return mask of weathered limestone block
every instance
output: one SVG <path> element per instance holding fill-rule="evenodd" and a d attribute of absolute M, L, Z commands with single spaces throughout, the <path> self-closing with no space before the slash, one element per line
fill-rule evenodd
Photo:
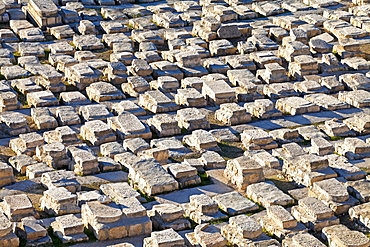
<path fill-rule="evenodd" d="M 319 60 L 319 71 L 322 72 L 328 72 L 343 71 L 348 70 L 348 67 L 338 60 L 332 53 L 325 53 L 327 54 L 322 54 L 321 64 Z M 339 54 L 341 54 L 341 51 L 338 51 Z M 343 88 L 343 84 L 340 83 L 340 84 Z M 342 53 L 342 57 L 344 56 Z"/>
<path fill-rule="evenodd" d="M 30 131 L 29 127 L 27 123 L 27 120 L 24 115 L 18 112 L 7 111 L 5 112 L 0 113 L 0 121 L 1 127 L 4 131 L 5 133 L 10 135 L 13 136 L 18 136 L 18 135 L 26 133 Z"/>
<path fill-rule="evenodd" d="M 21 134 L 20 133 L 19 138 L 11 139 L 9 143 L 9 147 L 16 153 L 19 155 L 23 154 L 30 155 L 34 155 L 36 150 L 36 147 L 40 145 L 44 144 L 44 140 L 41 135 L 35 132 L 30 133 L 25 134 Z"/>
<path fill-rule="evenodd" d="M 58 187 L 58 188 L 49 189 L 43 193 L 43 197 L 40 200 L 41 206 L 40 206 L 42 210 L 43 210 L 49 214 L 54 216 L 75 213 L 80 213 L 81 209 L 77 206 L 77 196 L 68 191 L 66 188 L 62 187 Z"/>
<path fill-rule="evenodd" d="M 128 83 L 124 83 L 121 85 L 122 91 L 134 97 L 138 97 L 140 93 L 144 93 L 145 92 L 150 88 L 150 84 L 146 81 L 144 77 L 138 76 L 131 76 L 133 77 L 128 77 L 127 80 Z"/>
<path fill-rule="evenodd" d="M 279 239 L 283 239 L 289 234 L 301 232 L 307 232 L 307 228 L 301 223 L 298 223 L 288 210 L 279 205 L 273 205 L 267 208 L 266 212 L 262 213 L 262 215 L 259 220 L 260 224 L 271 234 L 275 235 Z"/>
<path fill-rule="evenodd" d="M 313 183 L 313 185 L 309 191 L 309 195 L 317 198 L 321 200 L 325 204 L 329 206 L 337 215 L 348 212 L 349 208 L 358 202 L 358 200 L 349 195 L 346 186 L 342 184 L 334 178 L 329 179 Z"/>
<path fill-rule="evenodd" d="M 333 225 L 339 224 L 339 218 L 335 217 L 332 209 L 327 206 L 321 201 L 316 198 L 312 197 L 305 197 L 305 198 L 298 200 L 298 206 L 293 206 L 291 212 L 294 217 L 299 221 L 305 224 L 308 229 L 315 231 L 321 231 L 325 227 Z"/>
<path fill-rule="evenodd" d="M 215 196 L 213 198 L 218 204 L 220 208 L 230 216 L 233 216 L 241 214 L 249 213 L 258 210 L 258 205 L 246 198 L 237 192 L 233 191 L 235 192 L 231 192 Z"/>
<path fill-rule="evenodd" d="M 278 54 L 279 57 L 282 57 L 289 62 L 293 62 L 296 56 L 305 55 L 311 55 L 309 46 L 308 46 L 303 43 L 299 41 L 290 41 L 284 42 L 284 40 L 288 38 L 287 36 L 283 41 L 283 45 L 279 47 Z"/>
<path fill-rule="evenodd" d="M 172 92 L 176 91 L 179 87 L 180 85 L 179 81 L 175 78 L 171 76 L 161 76 L 156 79 L 150 83 L 152 89 L 161 90 L 159 91 L 166 92 Z"/>
<path fill-rule="evenodd" d="M 131 180 L 131 185 L 148 195 L 152 195 L 168 191 L 172 191 L 178 189 L 178 182 L 169 174 L 165 170 L 158 162 L 153 159 L 146 159 L 140 158 L 132 154 L 127 153 L 123 153 L 115 156 L 115 160 L 119 162 L 124 166 L 129 169 L 129 176 Z"/>
<path fill-rule="evenodd" d="M 342 155 L 351 160 L 356 159 L 360 159 L 369 157 L 370 153 L 370 145 L 364 141 L 358 138 L 348 138 L 344 139 L 343 143 L 338 143 L 335 148 L 336 148 L 336 152 L 338 152 L 338 154 Z"/>
<path fill-rule="evenodd" d="M 169 157 L 169 153 L 168 149 L 164 148 L 156 147 L 158 148 L 154 148 L 143 150 L 138 152 L 138 156 L 141 158 L 148 159 L 153 159 L 157 161 L 162 165 L 169 163 L 168 159 Z"/>
<path fill-rule="evenodd" d="M 278 57 L 277 56 L 277 52 L 275 51 L 256 51 L 258 52 L 254 52 L 249 55 L 250 59 L 257 65 L 257 68 L 261 69 L 265 68 L 265 64 L 273 63 L 277 63 L 280 65 L 282 65 L 282 59 Z"/>
<path fill-rule="evenodd" d="M 33 246 L 31 245 L 35 246 L 45 244 L 52 244 L 52 240 L 48 234 L 47 230 L 32 216 L 28 217 L 26 217 L 22 219 L 18 229 L 16 229 L 17 234 L 21 237 L 25 239 L 26 239 L 28 245 Z"/>
<path fill-rule="evenodd" d="M 79 115 L 81 115 L 84 120 L 86 121 L 99 120 L 104 121 L 108 119 L 106 118 L 113 117 L 113 115 L 109 110 L 106 105 L 101 104 L 97 104 L 95 105 L 85 105 L 80 107 L 78 111 Z"/>
<path fill-rule="evenodd" d="M 51 167 L 55 169 L 60 169 L 64 167 L 68 167 L 70 160 L 67 154 L 66 148 L 62 143 L 58 142 L 52 142 L 54 143 L 41 145 L 36 148 L 36 156 L 38 160 L 45 163 Z"/>
<path fill-rule="evenodd" d="M 370 202 L 370 193 L 369 195 L 370 189 L 370 181 L 363 179 L 359 179 L 361 180 L 354 181 L 350 181 L 346 182 L 347 188 L 349 193 L 357 199 L 362 203 Z"/>
<path fill-rule="evenodd" d="M 59 187 L 63 187 L 65 188 L 72 193 L 76 193 L 76 192 L 81 190 L 81 186 L 77 179 L 76 175 L 71 171 L 59 170 L 42 174 L 41 179 L 41 183 L 49 189 L 57 188 Z"/>
<path fill-rule="evenodd" d="M 273 83 L 285 82 L 289 81 L 289 77 L 287 75 L 286 70 L 282 66 L 277 63 L 269 63 L 264 65 L 265 69 L 262 69 L 258 70 L 256 76 L 263 81 L 268 84 Z"/>
<path fill-rule="evenodd" d="M 19 246 L 20 241 L 13 231 L 13 224 L 2 212 L 0 215 L 1 228 L 0 226 L 0 244 L 3 246 L 15 247 Z"/>
<path fill-rule="evenodd" d="M 33 179 L 39 177 L 41 177 L 43 173 L 48 172 L 54 171 L 53 170 L 53 168 L 52 168 L 47 165 L 43 163 L 35 163 L 37 164 L 33 164 L 26 167 L 26 175 L 29 179 Z"/>
<path fill-rule="evenodd" d="M 345 119 L 343 122 L 351 129 L 361 134 L 366 134 L 370 133 L 370 118 L 366 115 L 360 114 L 358 115 L 354 115 L 353 117 Z"/>
<path fill-rule="evenodd" d="M 18 48 L 19 53 L 23 56 L 32 56 L 41 57 L 45 56 L 45 53 L 43 49 L 38 43 L 28 42 L 21 42 L 23 43 L 19 43 Z M 9 69 L 9 66 L 4 67 L 8 69 Z M 16 67 L 13 68 L 17 69 Z"/>
<path fill-rule="evenodd" d="M 122 200 L 133 197 L 133 198 L 140 199 L 140 193 L 133 189 L 129 184 L 125 182 L 120 182 L 122 183 L 112 183 L 104 184 L 100 186 L 100 190 L 106 195 L 108 196 L 114 201 L 119 204 L 121 200 Z"/>
<path fill-rule="evenodd" d="M 284 193 L 271 182 L 260 182 L 258 183 L 252 184 L 248 186 L 246 192 L 248 197 L 252 199 L 252 200 L 261 204 L 265 207 L 267 207 L 273 205 L 280 205 L 285 206 L 294 203 L 294 199 L 292 198 L 288 195 Z"/>
<path fill-rule="evenodd" d="M 298 97 L 286 97 L 288 98 L 283 98 L 278 100 L 276 103 L 276 108 L 281 111 L 289 114 L 292 115 L 302 114 L 312 112 L 316 112 L 320 111 L 320 107 L 302 98 Z"/>
<path fill-rule="evenodd" d="M 194 130 L 191 135 L 185 136 L 184 135 L 183 142 L 184 142 L 191 147 L 195 148 L 197 150 L 211 150 L 216 151 L 220 149 L 217 145 L 216 139 L 208 132 L 204 130 L 200 129 L 197 130 Z"/>
<path fill-rule="evenodd" d="M 319 156 L 312 154 L 304 154 L 296 157 L 290 158 L 284 160 L 283 169 L 285 175 L 292 180 L 299 184 L 307 186 L 311 186 L 315 182 L 335 177 L 338 175 L 328 166 L 329 163 L 327 158 Z"/>
<path fill-rule="evenodd" d="M 2 162 L 0 164 L 0 169 L 1 173 L 0 178 L 0 187 L 2 187 L 5 185 L 10 184 L 15 182 L 15 178 L 13 172 L 13 168 L 7 164 Z"/>
<path fill-rule="evenodd" d="M 126 151 L 130 151 L 136 155 L 139 152 L 145 150 L 150 149 L 150 145 L 142 138 L 129 138 L 124 140 L 122 145 L 123 147 Z"/>
<path fill-rule="evenodd" d="M 178 126 L 185 129 L 189 131 L 193 130 L 202 129 L 209 129 L 210 127 L 210 123 L 206 120 L 206 116 L 199 110 L 196 108 L 184 108 L 186 109 L 181 109 L 177 111 L 176 118 L 178 122 Z"/>
<path fill-rule="evenodd" d="M 312 246 L 323 247 L 326 245 L 312 235 L 308 233 L 304 232 L 300 232 L 298 233 L 294 233 L 287 235 L 283 241 L 282 240 L 282 245 L 283 247 L 296 246 L 301 247 Z"/>
<path fill-rule="evenodd" d="M 335 111 L 336 110 L 345 109 L 350 108 L 350 105 L 330 95 L 328 95 L 321 93 L 317 93 L 319 94 L 310 94 L 305 96 L 304 99 L 309 101 L 316 105 L 320 106 L 323 110 Z"/>
<path fill-rule="evenodd" d="M 252 33 L 253 35 L 247 39 L 247 42 L 252 42 L 257 49 L 261 51 L 274 51 L 278 49 L 279 47 L 279 45 L 274 41 L 268 37 L 266 36 L 268 35 L 266 31 L 266 33 L 260 33 L 256 32 L 258 33 Z"/>
<path fill-rule="evenodd" d="M 121 139 L 133 138 L 140 137 L 144 139 L 149 139 L 153 136 L 152 135 L 148 126 L 140 121 L 135 115 L 129 112 L 122 112 L 121 114 L 115 117 L 108 118 L 108 125 L 116 132 L 117 136 Z"/>
<path fill-rule="evenodd" d="M 127 82 L 128 75 L 127 74 L 127 68 L 123 63 L 119 62 L 112 62 L 108 64 L 108 66 L 103 71 L 104 76 L 107 78 L 109 82 L 115 85 L 120 85 Z M 123 44 L 121 43 L 114 43 L 117 44 Z"/>
<path fill-rule="evenodd" d="M 321 137 L 317 138 L 312 138 L 311 141 L 311 148 L 310 152 L 321 156 L 334 153 L 335 148 L 334 147 L 330 142 L 325 139 Z"/>
<path fill-rule="evenodd" d="M 13 168 L 14 169 L 21 174 L 24 175 L 26 174 L 26 167 L 30 165 L 32 165 L 38 163 L 37 161 L 33 159 L 29 156 L 24 154 L 20 155 L 18 155 L 16 156 L 10 157 L 8 161 L 9 163 Z"/>
<path fill-rule="evenodd" d="M 303 140 L 299 137 L 299 134 L 297 130 L 293 129 L 286 128 L 282 128 L 282 129 L 273 130 L 268 133 L 274 138 L 274 140 L 279 142 L 282 143 L 299 142 Z"/>
<path fill-rule="evenodd" d="M 120 100 L 125 98 L 124 94 L 111 84 L 106 82 L 97 82 L 90 84 L 86 89 L 86 93 L 88 96 L 90 100 L 98 102 L 116 100 Z"/>
<path fill-rule="evenodd" d="M 30 78 L 20 79 L 16 79 L 11 81 L 11 86 L 14 88 L 19 90 L 22 94 L 26 95 L 30 92 L 41 91 L 43 90 L 40 86 L 35 83 L 35 79 L 32 77 Z"/>
<path fill-rule="evenodd" d="M 36 216 L 37 214 L 28 196 L 24 194 L 18 194 L 20 195 L 5 196 L 4 198 L 1 206 L 4 213 L 8 218 L 9 220 L 14 221 L 21 221 L 21 219 L 27 217 L 32 216 Z"/>
<path fill-rule="evenodd" d="M 64 144 L 66 146 L 73 144 L 79 143 L 82 141 L 81 140 L 77 138 L 77 133 L 72 129 L 68 126 L 64 126 L 62 127 L 58 127 L 54 130 L 46 132 L 44 132 L 43 137 L 47 143 L 59 142 Z"/>
<path fill-rule="evenodd" d="M 370 105 L 370 92 L 363 90 L 356 90 L 352 91 L 344 91 L 339 93 L 338 95 L 338 99 L 347 103 L 353 106 L 358 108 L 367 107 Z"/>
<path fill-rule="evenodd" d="M 61 92 L 60 94 L 60 98 L 63 103 L 67 105 L 78 105 L 76 106 L 88 104 L 92 103 L 79 91 L 73 91 L 75 92 Z"/>
<path fill-rule="evenodd" d="M 82 90 L 92 83 L 99 81 L 100 79 L 99 75 L 96 73 L 94 71 L 87 63 L 80 63 L 75 65 L 67 67 L 65 71 L 65 76 L 68 80 L 69 83 L 75 86 L 80 90 Z"/>
<path fill-rule="evenodd" d="M 89 34 L 93 35 L 98 33 L 96 29 L 94 24 L 89 20 L 81 20 L 79 23 L 78 28 L 77 28 L 80 34 L 85 35 L 89 35 Z"/>
<path fill-rule="evenodd" d="M 173 164 L 169 165 L 167 169 L 170 174 L 178 181 L 180 189 L 181 188 L 182 188 L 193 185 L 199 184 L 201 183 L 201 179 L 200 178 L 197 174 L 197 170 L 196 168 L 186 164 L 179 163 L 177 164 Z"/>
<path fill-rule="evenodd" d="M 195 159 L 185 158 L 183 162 L 183 163 L 191 166 L 196 168 L 198 171 L 199 172 L 204 172 L 204 166 L 203 162 L 199 159 Z"/>
<path fill-rule="evenodd" d="M 190 107 L 203 107 L 207 105 L 206 99 L 204 97 L 196 88 L 187 88 L 185 89 L 179 89 L 178 88 L 177 93 L 175 96 L 175 100 L 176 104 L 181 106 L 182 105 Z"/>
<path fill-rule="evenodd" d="M 103 143 L 111 142 L 116 140 L 116 137 L 111 128 L 105 123 L 100 120 L 95 120 L 93 121 L 89 121 L 84 124 L 81 128 L 80 135 L 81 133 L 82 138 L 90 142 L 92 145 L 97 146 Z"/>
<path fill-rule="evenodd" d="M 186 247 L 184 238 L 181 235 L 174 231 L 175 230 L 171 228 L 165 230 L 153 232 L 151 233 L 150 237 L 144 238 L 143 243 L 143 247 L 158 247 L 162 246 L 175 247 Z"/>
<path fill-rule="evenodd" d="M 347 89 L 352 90 L 368 90 L 369 88 L 370 79 L 365 76 L 364 74 L 360 73 L 355 73 L 353 74 L 344 74 L 340 76 L 339 77 L 339 81 L 343 83 L 345 85 Z M 360 68 L 356 68 L 356 70 L 363 70 Z"/>
<path fill-rule="evenodd" d="M 107 142 L 109 143 L 105 143 L 101 145 L 100 146 L 100 152 L 103 156 L 107 157 L 114 158 L 115 155 L 118 154 L 125 152 L 125 150 L 123 146 L 117 142 Z"/>
<path fill-rule="evenodd" d="M 181 129 L 178 125 L 178 121 L 171 115 L 167 114 L 157 114 L 152 118 L 148 120 L 148 124 L 153 131 L 160 137 L 167 136 L 171 136 L 176 135 L 181 133 Z"/>
<path fill-rule="evenodd" d="M 245 103 L 244 106 L 249 113 L 253 116 L 261 119 L 265 119 L 273 117 L 278 117 L 282 116 L 282 112 L 275 109 L 274 104 L 271 100 L 267 99 L 257 99 L 253 102 L 249 103 Z"/>
<path fill-rule="evenodd" d="M 175 137 L 168 137 L 170 138 L 165 138 L 155 139 L 151 140 L 150 145 L 154 148 L 158 147 L 159 148 L 168 150 L 168 154 L 170 158 L 176 158 L 183 159 L 188 157 L 192 157 L 193 152 L 188 148 L 186 148 L 180 140 Z"/>
<path fill-rule="evenodd" d="M 227 72 L 230 68 L 228 65 L 219 58 L 206 58 L 208 59 L 204 59 L 202 64 L 204 68 L 205 68 L 211 73 L 215 73 L 226 74 Z"/>
<path fill-rule="evenodd" d="M 145 110 L 140 107 L 135 103 L 129 100 L 123 100 L 117 103 L 113 103 L 112 107 L 112 111 L 118 115 L 125 111 L 134 114 L 135 116 L 139 116 L 146 115 L 146 114 Z"/>
<path fill-rule="evenodd" d="M 207 81 L 203 83 L 202 92 L 202 93 L 206 98 L 210 104 L 214 104 L 231 103 L 236 102 L 236 97 L 235 90 L 228 85 L 225 81 L 221 80 L 216 80 L 218 81 Z"/>
<path fill-rule="evenodd" d="M 49 29 L 49 33 L 55 37 L 57 39 L 70 38 L 74 36 L 75 34 L 75 33 L 72 28 L 68 25 L 62 25 L 60 26 L 52 27 Z"/>
<path fill-rule="evenodd" d="M 99 167 L 101 172 L 115 171 L 122 170 L 122 168 L 120 164 L 112 159 L 113 158 L 107 157 L 98 157 Z"/>
<path fill-rule="evenodd" d="M 63 126 L 68 125 L 79 125 L 81 124 L 81 120 L 79 116 L 76 112 L 74 108 L 71 106 L 61 106 L 57 108 L 56 109 L 55 114 L 58 121 L 59 125 Z"/>
<path fill-rule="evenodd" d="M 317 60 L 315 60 L 312 56 L 308 55 L 300 55 L 294 57 L 294 62 L 289 63 L 289 75 L 297 80 L 301 80 L 306 75 L 316 74 L 320 71 L 318 71 L 319 68 Z"/>
<path fill-rule="evenodd" d="M 363 247 L 370 246 L 370 241 L 366 236 L 364 233 L 357 231 L 351 230 L 345 226 L 341 224 L 332 226 L 325 227 L 322 231 L 322 235 L 326 238 L 329 243 L 329 247 L 342 246 L 348 247 L 351 246 L 356 246 Z"/>
<path fill-rule="evenodd" d="M 159 91 L 147 91 L 143 94 L 140 94 L 138 104 L 144 108 L 154 113 L 158 113 L 171 111 L 175 111 L 180 108 L 176 104 L 172 102 L 170 98 L 169 98 L 161 92 Z"/>
<path fill-rule="evenodd" d="M 209 168 L 209 169 L 216 168 L 225 168 L 226 164 L 226 162 L 225 160 L 221 155 L 214 151 L 205 151 L 199 159 L 203 164 L 203 166 Z"/>
<path fill-rule="evenodd" d="M 234 125 L 246 123 L 251 121 L 251 119 L 250 115 L 246 113 L 246 109 L 242 107 L 235 103 L 226 103 L 220 105 L 220 109 L 215 112 L 215 118 L 226 125 Z"/>
<path fill-rule="evenodd" d="M 26 9 L 28 14 L 29 14 L 33 21 L 35 21 L 40 28 L 45 28 L 45 26 L 53 26 L 58 25 L 62 23 L 62 18 L 58 14 L 58 9 L 54 2 L 50 0 L 40 1 L 34 0 L 36 1 L 30 1 Z"/>
<path fill-rule="evenodd" d="M 268 167 L 272 168 L 281 167 L 281 165 L 278 159 L 273 156 L 268 152 L 264 150 L 249 150 L 251 151 L 246 151 L 245 150 L 244 155 L 249 157 L 251 158 L 259 164 L 264 167 Z"/>
<path fill-rule="evenodd" d="M 241 140 L 244 146 L 247 150 L 271 149 L 275 149 L 278 145 L 268 133 L 261 129 L 254 129 L 252 130 L 244 130 L 242 134 L 241 135 Z"/>
<path fill-rule="evenodd" d="M 80 175 L 86 175 L 98 173 L 100 171 L 98 162 L 97 157 L 92 154 L 91 150 L 89 150 L 86 145 L 86 147 L 82 146 L 78 147 L 74 147 L 70 146 L 69 148 L 68 146 L 68 153 L 71 157 L 72 161 L 70 164 L 69 170 L 73 170 L 75 174 Z"/>
<path fill-rule="evenodd" d="M 148 211 L 148 215 L 150 218 L 153 224 L 153 228 L 159 230 L 172 229 L 178 231 L 183 230 L 189 227 L 190 227 L 190 222 L 186 219 L 184 217 L 184 210 L 179 206 L 171 204 L 160 204 L 158 205 L 154 205 L 152 209 L 153 210 Z"/>
<path fill-rule="evenodd" d="M 246 156 L 243 156 L 227 161 L 227 165 L 224 173 L 225 177 L 229 179 L 239 190 L 244 191 L 248 185 L 259 182 L 264 181 L 264 176 L 262 166 L 255 161 L 250 158 Z"/>
<path fill-rule="evenodd" d="M 74 35 L 73 38 L 73 43 L 78 49 L 82 51 L 87 50 L 100 50 L 104 48 L 104 44 L 102 43 L 100 39 L 96 38 L 98 37 L 94 35 Z"/>
<path fill-rule="evenodd" d="M 350 163 L 344 156 L 339 156 L 335 154 L 330 154 L 332 155 L 327 155 L 329 161 L 329 165 L 338 175 L 339 176 L 349 181 L 359 181 L 364 178 L 365 178 L 366 174 L 366 173 L 354 164 Z M 347 187 L 347 188 L 350 193 L 350 188 Z M 353 192 L 352 195 L 354 194 Z"/>
<path fill-rule="evenodd" d="M 332 120 L 325 121 L 324 125 L 319 125 L 318 128 L 322 130 L 329 136 L 354 136 L 355 134 L 354 132 L 350 130 L 348 126 L 344 123 L 339 121 L 339 120 L 334 119 Z"/>
<path fill-rule="evenodd" d="M 218 225 L 211 225 L 207 223 L 203 224 L 197 225 L 193 232 L 185 234 L 186 239 L 188 247 L 189 246 L 221 246 L 226 246 L 227 242 L 228 242 L 227 239 L 222 236 L 219 227 L 216 226 Z"/>
<path fill-rule="evenodd" d="M 51 223 L 51 227 L 52 227 L 55 235 L 59 238 L 60 238 L 63 243 L 77 242 L 84 241 L 88 240 L 88 236 L 84 233 L 84 225 L 81 219 L 77 218 L 76 216 L 72 214 L 67 214 L 69 215 L 60 216 L 56 217 L 54 222 Z"/>
<path fill-rule="evenodd" d="M 32 92 L 27 94 L 27 102 L 31 105 L 35 107 L 43 107 L 59 105 L 59 101 L 58 100 L 50 90 L 44 90 L 46 91 Z"/>
<path fill-rule="evenodd" d="M 229 218 L 229 223 L 221 227 L 221 232 L 224 237 L 231 243 L 238 246 L 246 246 L 256 244 L 263 246 L 265 245 L 270 246 L 281 246 L 277 241 L 278 240 L 274 240 L 262 233 L 262 228 L 260 224 L 250 217 L 246 215 L 241 215 L 237 216 Z"/>
<path fill-rule="evenodd" d="M 75 50 L 73 46 L 69 45 L 69 43 L 65 42 L 62 42 L 58 43 L 50 44 L 49 47 L 52 54 L 59 54 L 57 53 L 65 54 L 73 56 Z"/>
<path fill-rule="evenodd" d="M 264 16 L 268 16 L 280 14 L 284 12 L 284 10 L 277 5 L 277 4 L 265 2 L 261 2 L 263 3 L 253 3 L 252 6 L 252 10 Z"/>
<path fill-rule="evenodd" d="M 310 168 L 312 162 L 317 162 L 317 158 L 319 162 L 314 168 L 315 168 L 319 165 L 324 165 L 321 163 L 327 164 L 326 159 L 314 156 L 310 157 L 311 156 L 302 156 L 308 153 L 298 144 L 293 142 L 291 143 L 283 144 L 280 153 L 278 148 L 273 150 L 273 154 L 284 159 L 284 161 L 287 160 L 288 162 L 288 158 L 297 158 L 301 159 L 302 158 L 304 164 L 305 164 Z M 310 159 L 313 159 L 313 161 L 310 161 Z M 308 164 L 305 163 L 307 163 L 308 160 Z"/>
<path fill-rule="evenodd" d="M 218 204 L 210 197 L 204 194 L 200 194 L 202 195 L 193 195 L 189 197 L 190 201 L 189 203 L 183 204 L 182 203 L 183 210 L 184 208 L 185 215 L 197 223 L 200 224 L 219 219 L 223 219 L 227 218 L 227 216 L 218 211 Z"/>
<path fill-rule="evenodd" d="M 58 123 L 56 119 L 54 118 L 48 108 L 31 108 L 31 115 L 38 129 L 53 129 L 57 127 L 58 127 Z"/>
<path fill-rule="evenodd" d="M 358 223 L 368 228 L 369 228 L 369 219 L 368 215 L 369 203 L 363 203 L 363 204 L 351 207 L 348 212 L 351 219 L 356 221 Z"/>
<path fill-rule="evenodd" d="M 16 93 L 9 91 L 7 92 L 1 92 L 0 95 L 0 111 L 8 111 L 20 109 L 21 107 L 20 103 L 18 102 L 17 95 Z"/>
<path fill-rule="evenodd" d="M 211 53 L 212 56 L 229 55 L 231 55 L 235 53 L 237 49 L 237 48 L 233 46 L 231 42 L 225 39 L 220 39 L 222 40 L 213 40 L 209 42 L 209 49 Z"/>
<path fill-rule="evenodd" d="M 152 74 L 154 78 L 157 78 L 161 76 L 170 76 L 175 78 L 179 81 L 185 77 L 177 65 L 168 61 L 158 61 L 160 62 L 155 62 L 150 64 L 150 65 L 153 69 L 153 74 Z M 181 40 L 182 42 L 182 39 L 178 39 Z"/>
<path fill-rule="evenodd" d="M 141 205 L 139 201 L 135 198 L 128 198 L 124 200 L 121 200 L 120 204 L 112 203 L 101 203 L 96 201 L 88 202 L 82 206 L 82 219 L 85 226 L 92 230 L 95 236 L 98 240 L 115 239 L 123 238 L 124 237 L 148 234 L 152 231 L 152 227 L 150 219 L 146 215 L 146 210 Z"/>

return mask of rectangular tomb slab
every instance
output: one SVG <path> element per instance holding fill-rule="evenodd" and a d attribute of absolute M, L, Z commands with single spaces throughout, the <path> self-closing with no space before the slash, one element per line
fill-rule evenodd
<path fill-rule="evenodd" d="M 279 205 L 274 205 L 267 208 L 267 213 L 269 217 L 273 219 L 273 221 L 283 228 L 293 228 L 297 226 L 297 222 L 295 219 L 286 209 Z"/>
<path fill-rule="evenodd" d="M 311 103 L 311 102 L 299 97 L 286 97 L 288 98 L 279 99 L 276 103 L 276 108 L 281 111 L 284 112 L 288 113 L 292 115 L 302 114 L 312 112 L 316 112 L 320 111 L 320 107 L 318 105 Z"/>
<path fill-rule="evenodd" d="M 256 183 L 248 186 L 247 189 L 247 196 L 253 200 L 257 202 L 262 204 L 265 208 L 271 205 L 280 205 L 285 206 L 294 203 L 294 199 L 292 198 L 288 195 L 283 192 L 278 188 L 271 182 L 259 182 L 261 183 Z"/>
<path fill-rule="evenodd" d="M 324 94 L 311 94 L 306 96 L 303 98 L 317 105 L 326 110 L 330 110 L 331 111 L 335 110 L 344 109 L 350 108 L 350 105 L 332 96 Z"/>
<path fill-rule="evenodd" d="M 346 186 L 342 185 L 337 179 L 333 178 L 313 183 L 311 190 L 319 199 L 327 201 L 342 202 L 344 202 L 349 199 L 349 194 L 348 194 Z"/>
<path fill-rule="evenodd" d="M 224 211 L 228 213 L 228 215 L 232 216 L 245 213 L 252 212 L 258 209 L 258 205 L 243 196 L 240 193 L 236 192 L 231 192 L 224 194 L 218 195 L 213 198 L 218 204 L 220 208 Z"/>

